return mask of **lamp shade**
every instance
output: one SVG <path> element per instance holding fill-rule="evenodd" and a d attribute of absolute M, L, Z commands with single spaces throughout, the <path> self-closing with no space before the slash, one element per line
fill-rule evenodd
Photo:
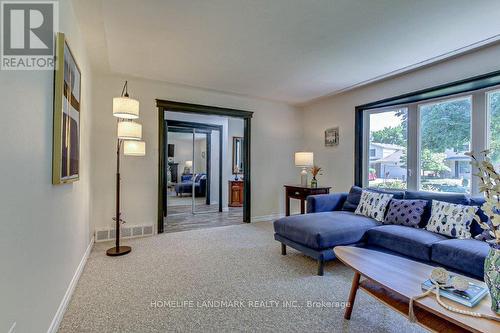
<path fill-rule="evenodd" d="M 121 121 L 119 122 L 118 123 L 118 138 L 122 140 L 141 140 L 142 136 L 142 125 L 138 123 L 131 121 Z"/>
<path fill-rule="evenodd" d="M 113 100 L 113 114 L 115 117 L 127 119 L 135 119 L 139 117 L 139 101 L 128 97 L 114 97 Z"/>
<path fill-rule="evenodd" d="M 145 156 L 146 152 L 146 146 L 144 141 L 130 141 L 126 140 L 125 142 L 124 140 L 124 155 L 133 156 Z"/>
<path fill-rule="evenodd" d="M 295 155 L 295 166 L 298 167 L 312 167 L 313 165 L 313 153 L 311 152 L 296 152 Z"/>
<path fill-rule="evenodd" d="M 189 160 L 185 162 L 185 166 L 188 168 L 191 168 L 193 164 L 194 163 L 190 160 Z"/>

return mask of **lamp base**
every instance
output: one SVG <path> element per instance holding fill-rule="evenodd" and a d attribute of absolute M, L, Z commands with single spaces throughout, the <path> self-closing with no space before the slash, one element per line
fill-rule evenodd
<path fill-rule="evenodd" d="M 303 168 L 300 174 L 301 174 L 301 186 L 302 186 L 306 187 L 308 185 L 308 181 L 307 170 L 306 168 Z"/>
<path fill-rule="evenodd" d="M 117 247 L 114 247 L 107 250 L 106 253 L 109 256 L 121 256 L 127 254 L 131 252 L 131 247 L 127 246 L 121 246 Z"/>

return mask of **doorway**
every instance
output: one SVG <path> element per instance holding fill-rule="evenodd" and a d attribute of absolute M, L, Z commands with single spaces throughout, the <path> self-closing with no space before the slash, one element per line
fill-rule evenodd
<path fill-rule="evenodd" d="M 220 221 L 219 225 L 223 225 L 228 219 L 236 219 L 235 211 L 239 212 L 238 222 L 250 222 L 250 205 L 251 201 L 250 176 L 250 128 L 253 112 L 161 100 L 157 100 L 159 128 L 159 171 L 158 194 L 158 233 L 165 232 L 165 226 L 171 227 L 168 223 L 176 220 L 180 216 L 172 214 L 184 214 L 185 218 L 197 223 L 202 220 L 201 227 L 210 220 L 211 226 L 213 221 Z M 222 129 L 206 121 L 195 121 L 204 117 L 220 117 L 238 119 L 241 126 L 241 132 L 228 137 L 227 130 L 222 136 Z M 172 144 L 176 137 L 184 136 L 185 141 L 190 143 L 190 159 L 175 158 L 176 148 Z M 228 196 L 231 190 L 233 195 L 231 199 L 239 202 L 228 205 Z M 218 155 L 214 152 L 214 144 L 219 140 Z M 178 115 L 173 119 L 166 119 L 165 114 L 173 114 Z M 215 159 L 219 161 L 220 168 L 213 168 Z M 188 121 L 180 121 L 182 114 L 187 116 Z M 231 163 L 235 166 L 226 166 L 222 167 L 223 163 Z M 177 208 L 173 206 L 175 202 L 180 203 Z M 209 218 L 210 213 L 219 215 Z M 184 179 L 188 184 L 180 185 Z M 207 179 L 201 184 L 203 177 Z M 186 207 L 186 203 L 190 203 L 190 207 Z M 188 227 L 197 228 L 193 224 Z M 220 176 L 223 169 L 224 177 Z M 223 149 L 221 143 L 222 139 L 224 143 Z M 232 174 L 227 176 L 228 170 Z"/>

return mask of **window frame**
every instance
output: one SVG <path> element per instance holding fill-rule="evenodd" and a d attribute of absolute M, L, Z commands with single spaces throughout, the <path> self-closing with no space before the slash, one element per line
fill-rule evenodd
<path fill-rule="evenodd" d="M 491 129 L 490 125 L 491 119 L 491 110 L 489 100 L 489 96 L 490 94 L 499 93 L 500 95 L 500 86 L 496 86 L 498 87 L 494 87 L 491 89 L 487 89 L 485 92 L 485 97 L 486 113 L 485 117 L 486 125 L 486 148 L 488 149 L 490 148 L 491 134 Z"/>
<path fill-rule="evenodd" d="M 407 106 L 403 105 L 404 106 L 393 106 L 375 109 L 368 110 L 363 114 L 364 118 L 364 122 L 367 126 L 364 127 L 363 139 L 363 159 L 362 166 L 363 172 L 362 187 L 368 187 L 369 183 L 368 176 L 369 178 L 369 162 L 370 154 L 369 156 L 370 136 L 370 115 L 388 112 L 393 112 L 397 110 L 404 109 L 408 112 L 409 111 Z M 409 147 L 408 138 L 409 140 L 408 133 L 409 130 L 407 126 L 407 131 L 406 135 L 407 145 L 406 149 L 408 150 Z M 408 183 L 408 165 L 407 170 L 406 178 Z M 408 190 L 408 184 L 407 187 Z"/>
<path fill-rule="evenodd" d="M 359 123 L 360 115 L 363 121 L 361 125 L 363 130 L 361 133 L 362 138 L 356 137 L 356 147 L 358 150 L 360 141 L 362 145 L 362 159 L 355 169 L 361 167 L 361 171 L 362 179 L 355 185 L 366 187 L 368 186 L 369 152 L 369 135 L 370 129 L 369 116 L 372 114 L 381 113 L 406 108 L 407 114 L 407 190 L 420 191 L 420 170 L 421 134 L 420 136 L 421 117 L 420 110 L 422 106 L 443 102 L 450 102 L 470 97 L 471 103 L 470 145 L 471 151 L 481 151 L 488 148 L 491 136 L 490 129 L 490 118 L 491 114 L 489 104 L 489 99 L 488 95 L 492 93 L 500 93 L 500 83 L 490 87 L 418 101 L 411 103 L 364 109 L 361 107 L 356 107 L 356 123 L 357 133 L 359 134 Z M 471 177 L 469 195 L 473 196 L 479 194 L 479 180 L 475 177 Z M 471 174 L 477 173 L 477 168 L 471 167 Z M 355 170 L 356 175 L 360 170 Z"/>
<path fill-rule="evenodd" d="M 397 107 L 430 100 L 436 98 L 441 98 L 455 95 L 463 93 L 470 93 L 481 90 L 491 90 L 500 85 L 500 70 L 460 80 L 392 97 L 361 105 L 355 106 L 355 125 L 354 129 L 355 133 L 354 152 L 354 184 L 358 186 L 363 186 L 363 177 L 364 149 L 363 135 L 365 127 L 363 123 L 365 111 L 372 109 L 387 107 Z M 475 100 L 473 106 L 474 117 L 473 130 L 475 134 L 477 131 L 477 127 L 485 129 L 486 121 L 485 95 L 484 94 Z M 472 150 L 477 151 L 481 146 L 485 146 L 484 136 L 485 138 L 487 133 L 483 132 L 483 139 L 473 136 Z M 475 190 L 474 182 L 478 182 L 477 177 L 473 177 L 473 194 Z M 409 117 L 416 115 L 410 112 Z M 413 150 L 417 144 L 412 144 Z M 479 113 L 478 117 L 475 113 Z"/>
<path fill-rule="evenodd" d="M 444 103 L 449 103 L 455 101 L 466 99 L 470 99 L 471 108 L 470 113 L 470 124 L 469 138 L 470 136 L 469 150 L 472 150 L 474 138 L 473 139 L 474 107 L 475 94 L 482 93 L 478 91 L 474 93 L 466 93 L 458 94 L 453 96 L 438 98 L 428 101 L 424 101 L 424 103 L 415 103 L 416 109 L 416 124 L 412 125 L 416 127 L 417 143 L 417 150 L 415 158 L 417 163 L 415 166 L 416 175 L 415 177 L 416 187 L 413 189 L 417 191 L 422 191 L 421 186 L 421 150 L 422 146 L 421 125 L 421 108 L 428 105 Z M 474 194 L 474 188 L 472 180 L 474 178 L 471 171 L 471 181 L 469 184 L 469 195 Z"/>

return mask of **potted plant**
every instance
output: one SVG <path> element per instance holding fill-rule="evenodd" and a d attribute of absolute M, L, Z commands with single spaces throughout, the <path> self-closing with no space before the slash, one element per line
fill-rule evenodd
<path fill-rule="evenodd" d="M 318 186 L 316 177 L 319 173 L 321 171 L 321 167 L 315 166 L 314 165 L 311 169 L 311 173 L 313 176 L 312 180 L 311 181 L 311 188 L 317 188 L 317 186 Z"/>
<path fill-rule="evenodd" d="M 484 193 L 485 201 L 481 208 L 484 213 L 488 218 L 487 221 L 481 221 L 480 217 L 476 215 L 475 219 L 485 231 L 483 234 L 485 239 L 490 245 L 490 249 L 488 255 L 485 260 L 484 271 L 484 280 L 489 289 L 492 303 L 491 309 L 495 312 L 500 314 L 500 175 L 491 162 L 490 158 L 488 157 L 489 151 L 481 151 L 481 158 L 477 158 L 473 153 L 467 153 L 472 159 L 472 164 L 478 168 L 478 173 L 474 175 L 480 178 L 480 192 Z"/>

